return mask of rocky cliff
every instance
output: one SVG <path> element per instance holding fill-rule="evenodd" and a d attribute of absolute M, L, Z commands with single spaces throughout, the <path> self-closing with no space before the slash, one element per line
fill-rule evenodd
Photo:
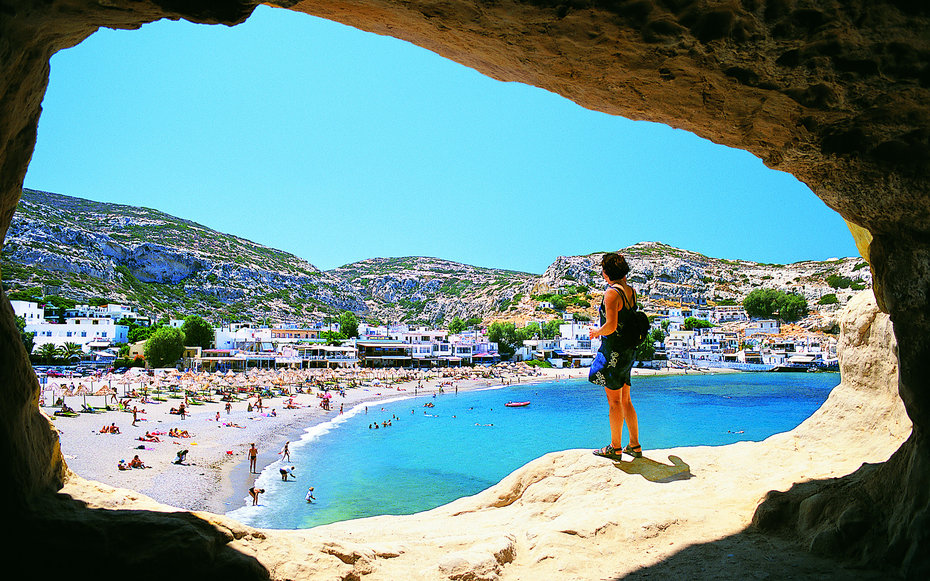
<path fill-rule="evenodd" d="M 359 300 L 357 289 L 290 254 L 226 234 L 151 209 L 102 203 L 39 191 L 25 190 L 3 249 L 4 283 L 11 288 L 40 290 L 46 284 L 61 285 L 62 295 L 79 301 L 99 297 L 136 306 L 152 315 L 202 313 L 215 320 L 283 314 L 315 314 L 320 308 L 365 311 L 365 304 Z"/>
<path fill-rule="evenodd" d="M 199 313 L 214 321 L 269 318 L 300 323 L 346 309 L 364 318 L 386 322 L 441 323 L 454 319 L 513 320 L 546 319 L 560 316 L 554 310 L 538 310 L 545 295 L 556 293 L 569 300 L 567 311 L 594 318 L 603 282 L 600 276 L 600 253 L 557 258 L 542 275 L 473 266 L 435 258 L 420 257 L 372 258 L 324 272 L 299 257 L 150 209 L 105 203 L 25 189 L 2 252 L 3 282 L 9 292 L 39 292 L 49 283 L 62 286 L 62 295 L 82 302 L 96 298 L 133 305 L 154 316 Z M 629 278 L 648 308 L 664 301 L 710 304 L 724 300 L 739 302 L 755 288 L 773 288 L 803 295 L 818 314 L 810 319 L 811 327 L 823 316 L 829 319 L 856 291 L 849 286 L 871 287 L 871 273 L 866 262 L 858 257 L 780 265 L 713 258 L 656 242 L 644 242 L 621 250 L 629 259 L 633 271 Z M 837 294 L 837 303 L 816 305 L 825 294 Z M 845 288 L 835 288 L 828 283 L 831 276 L 845 281 Z"/>
<path fill-rule="evenodd" d="M 724 301 L 739 303 L 752 291 L 759 288 L 769 288 L 798 294 L 805 297 L 816 314 L 808 321 L 812 325 L 823 316 L 831 319 L 860 290 L 871 287 L 871 273 L 867 263 L 860 258 L 840 258 L 823 261 L 807 261 L 783 265 L 758 263 L 750 261 L 713 258 L 657 242 L 643 242 L 620 250 L 627 258 L 632 270 L 627 278 L 647 307 L 680 302 L 701 305 L 711 305 Z M 593 315 L 604 283 L 600 275 L 600 262 L 603 252 L 582 256 L 558 257 L 534 284 L 530 292 L 535 296 L 555 292 L 569 295 L 577 292 L 580 285 L 599 292 L 586 294 L 592 307 L 578 310 Z M 824 296 L 830 294 L 836 295 L 837 303 L 818 304 Z"/>

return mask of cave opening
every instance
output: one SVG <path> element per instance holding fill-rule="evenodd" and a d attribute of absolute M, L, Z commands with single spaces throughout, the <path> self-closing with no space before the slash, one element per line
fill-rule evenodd
<path fill-rule="evenodd" d="M 461 260 L 507 267 L 505 255 L 526 240 L 557 239 L 546 262 L 514 264 L 515 269 L 541 273 L 556 256 L 654 239 L 718 250 L 714 256 L 776 262 L 852 255 L 855 250 L 842 219 L 792 176 L 765 168 L 758 158 L 659 124 L 632 121 L 586 110 L 559 96 L 523 84 L 498 82 L 415 46 L 288 10 L 260 6 L 247 22 L 230 28 L 164 20 L 144 25 L 140 31 L 100 30 L 77 46 L 56 54 L 26 187 L 157 209 L 267 244 L 269 235 L 311 263 L 328 250 L 340 231 L 383 229 L 378 241 L 399 256 L 453 252 L 463 246 L 492 245 L 484 254 L 453 256 Z M 619 228 L 597 228 L 587 240 L 598 206 L 617 212 Z M 363 235 L 362 244 L 343 256 L 376 250 Z M 86 291 L 89 298 L 107 298 L 106 286 Z M 289 47 L 286 66 L 275 65 L 282 45 Z M 341 266 L 346 260 L 323 255 L 324 266 Z M 359 210 L 359 198 L 374 206 L 371 214 Z M 452 242 L 448 250 L 438 250 L 437 238 Z M 390 206 L 400 206 L 398 215 L 385 217 Z"/>
<path fill-rule="evenodd" d="M 404 37 L 498 78 L 526 81 L 568 96 L 595 110 L 678 124 L 719 142 L 754 152 L 770 166 L 785 169 L 811 185 L 821 199 L 874 236 L 866 250 L 875 275 L 878 306 L 891 314 L 898 345 L 893 357 L 900 360 L 900 392 L 917 429 L 888 463 L 863 469 L 818 493 L 802 486 L 791 495 L 767 500 L 760 520 L 796 526 L 798 516 L 823 525 L 812 548 L 869 563 L 887 563 L 918 579 L 928 569 L 922 525 L 925 521 L 926 441 L 920 428 L 926 423 L 925 362 L 927 351 L 926 235 L 926 123 L 918 104 L 926 102 L 926 39 L 914 31 L 925 30 L 926 13 L 912 3 L 892 2 L 864 8 L 834 5 L 796 10 L 793 2 L 743 2 L 707 11 L 706 3 L 634 3 L 611 6 L 609 15 L 566 7 L 488 5 L 469 10 L 381 5 L 367 11 L 343 6 L 297 7 L 378 32 Z M 2 163 L 4 236 L 10 223 L 32 150 L 48 58 L 57 50 L 80 41 L 100 25 L 132 27 L 167 14 L 163 6 L 134 6 L 121 13 L 90 4 L 55 15 L 43 8 L 25 9 L 2 24 L 18 42 L 3 46 L 10 82 L 5 85 Z M 17 342 L 8 301 L 4 300 L 3 366 L 0 370 L 11 412 L 3 443 L 11 458 L 4 481 L 11 498 L 27 500 L 57 487 L 65 470 L 46 421 L 29 412 L 37 388 Z M 193 5 L 185 16 L 205 22 L 239 22 L 252 10 L 251 4 Z M 748 63 L 733 46 L 759 49 Z M 620 52 L 603 41 L 612 38 L 629 41 Z M 890 507 L 878 515 L 862 508 L 872 505 Z M 850 497 L 859 499 L 854 510 L 841 510 Z M 553 48 L 550 38 L 569 39 Z M 843 37 L 844 25 L 858 34 Z M 444 35 L 450 22 L 456 34 Z"/>

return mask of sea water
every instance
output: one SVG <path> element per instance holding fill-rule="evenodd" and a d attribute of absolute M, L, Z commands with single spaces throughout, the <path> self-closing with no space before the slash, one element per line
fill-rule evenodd
<path fill-rule="evenodd" d="M 281 481 L 278 461 L 264 470 L 256 485 L 265 489 L 258 506 L 245 505 L 229 514 L 242 522 L 264 528 L 299 529 L 355 518 L 388 514 L 407 514 L 427 510 L 486 489 L 528 462 L 550 452 L 571 449 L 596 449 L 609 443 L 607 405 L 603 389 L 579 379 L 456 393 L 450 387 L 443 393 L 357 406 L 331 421 L 309 429 L 299 442 L 291 442 L 289 466 L 295 466 L 296 480 Z M 634 377 L 632 396 L 639 420 L 640 439 L 645 450 L 696 445 L 724 445 L 739 441 L 760 441 L 773 434 L 791 430 L 820 407 L 840 379 L 839 373 L 739 373 L 735 374 Z M 505 407 L 506 402 L 531 401 L 527 407 Z M 309 486 L 313 486 L 315 501 L 308 503 L 305 499 Z M 372 428 L 388 420 L 391 426 Z"/>

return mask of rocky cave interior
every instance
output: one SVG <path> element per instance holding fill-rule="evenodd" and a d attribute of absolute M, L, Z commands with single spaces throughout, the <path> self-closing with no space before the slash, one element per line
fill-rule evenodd
<path fill-rule="evenodd" d="M 878 306 L 891 317 L 898 346 L 898 389 L 914 428 L 909 438 L 886 463 L 864 466 L 843 479 L 796 487 L 761 502 L 752 525 L 763 532 L 791 537 L 800 545 L 830 557 L 917 578 L 930 578 L 930 456 L 925 428 L 930 424 L 930 392 L 925 362 L 930 359 L 930 143 L 930 8 L 919 0 L 495 0 L 479 2 L 456 0 L 328 0 L 317 2 L 283 0 L 269 4 L 337 21 L 363 30 L 404 39 L 500 80 L 524 82 L 558 93 L 587 108 L 632 119 L 659 122 L 756 155 L 770 167 L 793 174 L 849 223 L 864 256 L 870 261 Z M 6 295 L 0 303 L 0 398 L 3 492 L 19 532 L 8 554 L 41 559 L 50 547 L 73 547 L 57 554 L 84 555 L 123 543 L 123 536 L 153 540 L 155 549 L 145 560 L 146 576 L 171 575 L 176 569 L 256 579 L 270 574 L 252 559 L 225 547 L 229 540 L 191 514 L 91 510 L 55 500 L 69 472 L 58 446 L 58 434 L 37 408 L 38 384 L 20 340 Z M 43 2 L 4 0 L 0 12 L 0 168 L 0 242 L 10 225 L 33 149 L 52 54 L 81 42 L 100 27 L 131 29 L 161 18 L 230 25 L 243 22 L 255 7 L 254 2 L 231 0 L 50 0 Z M 834 522 L 833 533 L 812 539 L 795 526 L 799 504 L 814 493 L 822 495 L 821 520 Z M 844 508 L 851 503 L 870 508 L 854 527 L 842 526 Z M 134 563 L 119 551 L 106 550 L 109 565 L 117 569 Z M 159 542 L 166 530 L 177 543 Z"/>

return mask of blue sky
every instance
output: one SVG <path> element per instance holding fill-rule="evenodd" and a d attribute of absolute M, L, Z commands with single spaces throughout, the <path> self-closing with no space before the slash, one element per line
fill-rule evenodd
<path fill-rule="evenodd" d="M 842 219 L 793 176 L 768 169 L 755 157 L 658 124 L 631 121 L 584 109 L 557 95 L 518 83 L 501 83 L 413 45 L 290 11 L 261 6 L 245 24 L 231 28 L 159 20 L 136 31 L 100 30 L 77 47 L 56 53 L 25 187 L 109 202 L 149 207 L 300 256 L 324 270 L 370 257 L 425 255 L 477 265 L 540 273 L 559 256 L 613 250 L 650 239 L 717 257 L 780 263 L 856 255 L 855 245 Z"/>

